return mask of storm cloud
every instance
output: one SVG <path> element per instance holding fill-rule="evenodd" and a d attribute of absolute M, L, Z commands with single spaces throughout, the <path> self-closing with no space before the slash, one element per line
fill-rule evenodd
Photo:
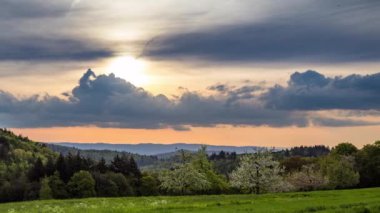
<path fill-rule="evenodd" d="M 350 87 L 350 93 L 354 90 L 371 93 L 378 88 L 370 85 L 368 80 L 351 81 L 348 79 L 372 79 L 379 82 L 378 77 L 360 77 L 362 76 L 329 79 L 313 71 L 292 74 L 288 87 L 277 86 L 264 89 L 262 86 L 245 85 L 241 86 L 226 86 L 216 85 L 208 88 L 217 92 L 213 95 L 203 95 L 197 92 L 186 91 L 177 98 L 170 99 L 164 95 L 154 95 L 112 74 L 106 75 L 96 75 L 92 70 L 88 70 L 79 81 L 78 85 L 69 93 L 65 93 L 63 97 L 44 95 L 25 98 L 19 98 L 7 92 L 0 92 L 0 115 L 1 125 L 9 127 L 40 127 L 63 126 L 88 126 L 149 129 L 170 128 L 180 131 L 189 130 L 190 127 L 223 125 L 246 126 L 267 126 L 278 127 L 293 126 L 304 127 L 309 125 L 336 126 L 370 125 L 371 123 L 363 121 L 323 117 L 311 114 L 303 109 L 315 109 L 315 106 L 307 108 L 277 106 L 278 101 L 274 97 L 287 97 L 279 95 L 279 91 L 286 94 L 295 87 L 305 87 L 307 91 L 312 87 L 320 88 L 335 84 L 343 90 L 336 90 L 346 95 L 344 88 Z M 310 93 L 301 97 L 300 103 L 306 96 L 306 101 L 316 94 Z M 325 92 L 327 100 L 331 99 L 330 92 Z"/>

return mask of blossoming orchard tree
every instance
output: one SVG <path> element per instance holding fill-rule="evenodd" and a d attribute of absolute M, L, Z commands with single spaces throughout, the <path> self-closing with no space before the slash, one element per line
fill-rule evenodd
<path fill-rule="evenodd" d="M 190 163 L 185 163 L 172 170 L 165 171 L 161 174 L 159 178 L 161 182 L 161 189 L 183 195 L 205 190 L 210 187 L 210 183 L 205 175 L 196 170 Z"/>
<path fill-rule="evenodd" d="M 275 191 L 278 186 L 284 184 L 281 175 L 282 169 L 279 162 L 273 160 L 271 154 L 267 152 L 262 152 L 264 153 L 249 154 L 242 156 L 239 166 L 236 170 L 231 173 L 230 182 L 233 187 L 239 188 L 243 191 L 250 193 L 254 193 L 259 194 L 265 192 L 271 191 Z"/>

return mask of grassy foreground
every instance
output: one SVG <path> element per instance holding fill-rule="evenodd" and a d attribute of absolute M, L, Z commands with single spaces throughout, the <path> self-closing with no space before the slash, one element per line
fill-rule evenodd
<path fill-rule="evenodd" d="M 0 204 L 0 212 L 57 212 L 79 212 L 83 213 L 92 212 L 343 212 L 380 212 L 380 188 L 372 188 L 370 189 L 343 190 L 290 193 L 270 194 L 256 196 L 254 195 L 219 195 L 203 196 L 159 197 L 142 197 L 120 198 L 100 198 L 60 200 L 36 201 Z"/>

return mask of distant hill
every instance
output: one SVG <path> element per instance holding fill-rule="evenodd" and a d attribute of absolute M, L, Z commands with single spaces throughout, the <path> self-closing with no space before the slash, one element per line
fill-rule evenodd
<path fill-rule="evenodd" d="M 135 160 L 139 167 L 143 167 L 149 165 L 155 164 L 158 160 L 158 156 L 153 156 L 143 155 L 132 153 L 121 151 L 106 150 L 102 150 L 86 149 L 86 150 L 73 147 L 65 146 L 54 144 L 46 144 L 47 147 L 54 151 L 58 153 L 61 153 L 66 156 L 70 153 L 74 155 L 75 155 L 79 152 L 82 157 L 89 158 L 98 161 L 102 158 L 108 163 L 110 163 L 116 155 L 120 156 L 124 154 L 128 156 L 132 156 Z"/>
<path fill-rule="evenodd" d="M 166 144 L 145 143 L 135 144 L 119 144 L 97 143 L 73 143 L 63 142 L 61 143 L 50 143 L 53 144 L 80 149 L 81 150 L 109 150 L 114 151 L 134 153 L 142 155 L 163 155 L 175 152 L 179 150 L 185 150 L 193 152 L 197 151 L 203 144 L 188 144 L 184 143 Z M 230 152 L 236 152 L 237 154 L 248 153 L 253 153 L 263 148 L 264 147 L 252 146 L 227 146 L 207 145 L 207 151 L 210 153 L 217 153 L 221 151 Z"/>

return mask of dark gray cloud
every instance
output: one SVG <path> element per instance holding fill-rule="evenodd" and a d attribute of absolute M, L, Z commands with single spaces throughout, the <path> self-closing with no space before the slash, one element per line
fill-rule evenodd
<path fill-rule="evenodd" d="M 145 51 L 144 55 L 155 58 L 170 58 L 185 57 L 222 62 L 227 61 L 263 62 L 274 61 L 309 62 L 328 63 L 362 61 L 378 61 L 380 57 L 380 35 L 379 26 L 380 15 L 379 11 L 380 1 L 337 1 L 311 1 L 303 7 L 299 6 L 304 4 L 295 4 L 293 12 L 285 14 L 271 14 L 271 18 L 264 19 L 258 22 L 239 23 L 183 33 L 169 33 L 159 37 L 149 44 Z"/>
<path fill-rule="evenodd" d="M 41 0 L 1 0 L 0 15 L 1 20 L 13 19 L 34 18 L 40 18 L 47 17 L 45 18 L 61 16 L 65 14 L 69 11 L 71 6 L 72 0 L 49 1 Z"/>
<path fill-rule="evenodd" d="M 255 98 L 257 92 L 265 90 L 263 86 L 255 85 L 245 85 L 240 87 L 232 86 L 225 84 L 218 83 L 207 88 L 212 91 L 216 91 L 221 94 L 227 96 L 226 103 L 228 105 L 234 104 L 238 101 L 247 100 L 251 100 Z"/>
<path fill-rule="evenodd" d="M 81 29 L 77 27 L 72 27 L 73 23 L 66 17 L 69 12 L 77 11 L 71 7 L 73 0 L 52 1 L 36 0 L 3 0 L 0 6 L 0 61 L 79 61 L 97 59 L 112 56 L 113 52 L 110 50 L 110 46 L 91 38 L 89 34 L 78 33 Z"/>
<path fill-rule="evenodd" d="M 261 96 L 261 99 L 266 103 L 267 107 L 274 109 L 293 110 L 329 110 L 333 109 L 356 110 L 376 110 L 380 109 L 380 73 L 368 75 L 351 75 L 344 77 L 339 77 L 329 78 L 315 71 L 310 70 L 303 73 L 297 72 L 291 75 L 290 79 L 287 86 L 283 86 L 277 85 L 269 89 L 266 93 Z"/>
<path fill-rule="evenodd" d="M 80 40 L 69 38 L 48 38 L 29 36 L 22 37 L 4 38 L 0 37 L 0 60 L 35 60 L 50 61 L 63 60 L 78 61 L 94 59 L 112 56 L 112 51 L 94 42 L 86 40 Z"/>
<path fill-rule="evenodd" d="M 116 77 L 112 74 L 95 76 L 89 69 L 80 80 L 80 84 L 72 90 L 72 94 L 65 94 L 67 100 L 49 96 L 35 96 L 25 99 L 19 100 L 12 95 L 4 92 L 0 94 L 0 113 L 10 126 L 24 127 L 51 126 L 71 126 L 94 125 L 102 127 L 145 128 L 165 128 L 170 127 L 176 130 L 188 130 L 187 125 L 194 126 L 213 126 L 218 124 L 286 126 L 290 125 L 303 126 L 307 125 L 307 120 L 301 114 L 261 109 L 253 105 L 243 104 L 226 105 L 226 99 L 217 99 L 212 96 L 205 96 L 192 92 L 186 92 L 175 100 L 170 100 L 164 95 L 155 96 L 143 90 L 122 79 Z"/>
<path fill-rule="evenodd" d="M 345 126 L 363 126 L 371 124 L 371 123 L 364 121 L 347 119 L 339 119 L 315 117 L 312 120 L 313 125 L 318 126 L 340 127 Z M 379 122 L 375 123 L 372 123 L 373 125 L 377 124 L 376 125 L 380 124 Z"/>
<path fill-rule="evenodd" d="M 172 128 L 179 131 L 187 131 L 190 127 L 201 126 L 229 125 L 242 126 L 271 126 L 275 127 L 294 126 L 304 127 L 309 125 L 342 126 L 367 125 L 372 123 L 342 119 L 326 118 L 315 115 L 310 116 L 308 112 L 284 109 L 273 105 L 269 97 L 279 95 L 272 92 L 280 87 L 269 88 L 269 92 L 264 92 L 262 87 L 246 85 L 238 87 L 226 86 L 215 95 L 206 96 L 195 92 L 186 91 L 175 99 L 170 99 L 163 95 L 153 95 L 141 88 L 136 87 L 123 79 L 115 77 L 113 74 L 96 76 L 93 71 L 88 70 L 79 81 L 79 85 L 74 88 L 70 93 L 65 93 L 63 98 L 48 95 L 42 96 L 34 96 L 26 98 L 18 98 L 9 93 L 0 92 L 0 115 L 1 125 L 9 127 L 41 127 L 64 126 L 84 126 L 93 125 L 101 127 L 136 128 L 154 129 L 161 128 Z M 323 87 L 331 83 L 324 83 L 317 77 L 309 77 L 318 75 L 312 71 L 301 74 L 297 73 L 293 75 L 288 87 L 313 85 L 313 87 Z M 372 87 L 367 84 L 365 90 L 370 92 Z M 268 107 L 264 104 L 263 100 L 268 101 Z M 342 78 L 342 82 L 347 82 L 347 78 Z M 209 88 L 221 88 L 220 85 Z M 358 84 L 353 83 L 356 87 L 361 88 Z M 340 87 L 346 87 L 340 83 Z"/>

